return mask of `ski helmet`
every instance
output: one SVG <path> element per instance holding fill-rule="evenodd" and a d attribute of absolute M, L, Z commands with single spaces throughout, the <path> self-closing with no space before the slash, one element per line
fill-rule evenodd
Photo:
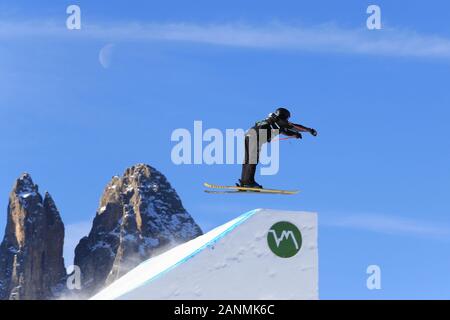
<path fill-rule="evenodd" d="M 276 110 L 275 113 L 279 118 L 283 120 L 287 120 L 289 119 L 291 115 L 289 111 L 289 110 L 286 109 L 281 107 Z"/>

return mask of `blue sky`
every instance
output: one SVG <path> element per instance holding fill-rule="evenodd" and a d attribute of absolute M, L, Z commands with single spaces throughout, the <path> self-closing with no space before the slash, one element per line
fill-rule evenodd
<path fill-rule="evenodd" d="M 165 174 L 180 195 L 186 208 L 205 230 L 223 223 L 248 210 L 261 207 L 319 212 L 320 298 L 450 298 L 450 203 L 448 199 L 450 188 L 450 145 L 448 130 L 450 95 L 450 31 L 448 20 L 450 5 L 444 1 L 282 1 L 132 1 L 33 1 L 0 1 L 0 170 L 0 229 L 4 229 L 8 196 L 15 179 L 24 171 L 30 172 L 36 183 L 53 195 L 67 228 L 69 248 L 89 228 L 105 185 L 114 174 L 122 174 L 126 167 L 142 162 L 150 164 Z M 174 166 L 170 158 L 172 131 L 177 128 L 192 129 L 194 120 L 202 120 L 205 128 L 247 128 L 280 105 L 290 107 L 295 121 L 317 129 L 320 136 L 281 142 L 281 167 L 277 176 L 265 176 L 257 180 L 265 186 L 302 189 L 301 195 L 290 197 L 252 195 L 214 196 L 203 194 L 203 181 L 227 184 L 234 183 L 240 175 L 240 165 L 192 166 Z M 383 29 L 378 32 L 365 29 L 367 5 L 375 3 L 381 6 Z M 70 31 L 65 28 L 66 6 L 79 4 L 82 12 L 82 30 Z M 380 265 L 382 272 L 382 291 L 366 290 L 366 267 L 372 264 Z M 99 51 L 106 46 L 111 46 L 108 69 L 99 64 Z"/>

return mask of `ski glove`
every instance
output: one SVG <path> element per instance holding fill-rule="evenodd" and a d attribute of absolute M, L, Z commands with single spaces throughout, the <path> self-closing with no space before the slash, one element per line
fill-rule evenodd
<path fill-rule="evenodd" d="M 314 136 L 317 136 L 317 131 L 314 129 L 310 129 L 310 133 Z"/>
<path fill-rule="evenodd" d="M 298 139 L 302 139 L 302 136 L 300 132 L 296 132 L 295 137 Z"/>

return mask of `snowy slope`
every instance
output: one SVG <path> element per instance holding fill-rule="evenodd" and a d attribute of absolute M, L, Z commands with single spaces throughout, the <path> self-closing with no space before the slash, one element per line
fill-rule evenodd
<path fill-rule="evenodd" d="M 317 215 L 312 213 L 258 209 L 249 212 L 197 238 L 176 247 L 156 257 L 142 263 L 93 297 L 92 299 L 318 299 L 318 259 L 317 236 Z M 268 246 L 269 231 L 274 224 L 281 221 L 287 221 L 293 224 L 300 230 L 302 239 L 299 252 L 290 258 L 278 257 Z M 288 233 L 282 233 L 275 243 L 279 246 L 282 241 L 290 241 Z"/>

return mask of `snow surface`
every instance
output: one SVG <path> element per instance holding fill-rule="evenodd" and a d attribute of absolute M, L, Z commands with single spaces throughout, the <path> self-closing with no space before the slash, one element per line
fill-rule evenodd
<path fill-rule="evenodd" d="M 313 213 L 259 209 L 255 209 L 203 235 L 163 253 L 142 263 L 93 297 L 94 300 L 122 299 L 318 299 L 318 259 L 317 236 L 317 215 Z M 292 258 L 280 258 L 271 251 L 267 244 L 267 235 L 271 226 L 280 221 L 288 221 L 296 225 L 302 233 L 302 243 L 300 251 Z"/>

